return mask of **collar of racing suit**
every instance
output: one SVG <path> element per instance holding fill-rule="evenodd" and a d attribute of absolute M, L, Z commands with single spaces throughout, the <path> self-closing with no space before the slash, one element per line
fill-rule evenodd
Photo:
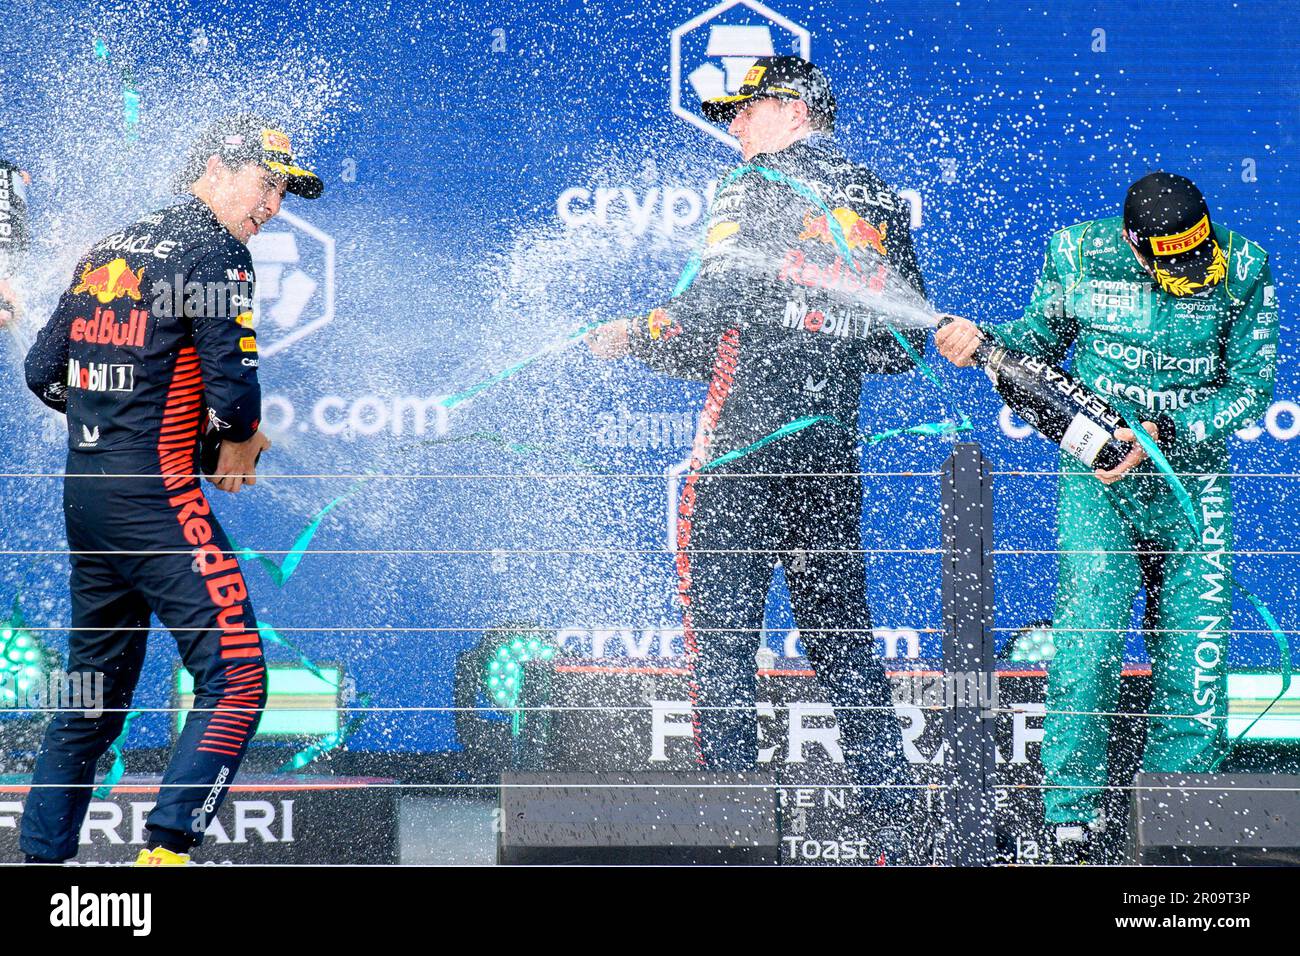
<path fill-rule="evenodd" d="M 843 154 L 833 136 L 824 132 L 816 132 L 776 152 L 756 154 L 745 166 L 765 167 L 783 171 L 797 171 L 803 168 L 811 154 L 816 154 L 819 158 L 828 156 L 832 157 L 843 158 Z"/>

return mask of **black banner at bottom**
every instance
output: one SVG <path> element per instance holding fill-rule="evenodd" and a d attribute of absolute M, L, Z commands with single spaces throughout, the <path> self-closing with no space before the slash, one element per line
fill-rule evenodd
<path fill-rule="evenodd" d="M 24 935 L 67 941 L 70 933 L 93 931 L 96 945 L 133 938 L 191 940 L 210 900 L 238 900 L 238 914 L 223 919 L 246 943 L 269 942 L 291 934 L 325 935 L 331 947 L 378 942 L 404 930 L 445 939 L 468 926 L 479 927 L 480 909 L 497 912 L 522 900 L 564 902 L 565 914 L 526 914 L 514 931 L 525 932 L 530 948 L 550 939 L 571 941 L 579 922 L 584 940 L 625 939 L 629 923 L 660 925 L 681 942 L 710 927 L 725 928 L 731 943 L 758 932 L 766 945 L 789 940 L 805 945 L 820 938 L 828 949 L 847 934 L 882 934 L 995 948 L 1011 939 L 1078 940 L 1138 933 L 1141 940 L 1167 938 L 1143 930 L 1180 930 L 1230 944 L 1252 929 L 1289 929 L 1292 874 L 1284 869 L 1043 868 L 1009 867 L 974 871 L 951 868 L 806 869 L 767 867 L 621 868 L 612 883 L 605 870 L 573 867 L 478 867 L 447 871 L 426 867 L 265 867 L 237 866 L 166 869 L 119 867 L 0 867 L 10 919 Z"/>

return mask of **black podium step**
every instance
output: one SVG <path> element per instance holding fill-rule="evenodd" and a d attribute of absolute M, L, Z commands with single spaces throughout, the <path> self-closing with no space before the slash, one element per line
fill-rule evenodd
<path fill-rule="evenodd" d="M 769 779 L 757 774 L 623 773 L 507 773 L 501 777 L 501 825 L 498 841 L 498 862 L 505 864 L 775 864 L 778 859 L 779 845 L 776 798 Z"/>
<path fill-rule="evenodd" d="M 1300 865 L 1300 775 L 1217 774 L 1142 774 L 1137 774 L 1133 814 L 1134 856 L 1140 864 L 1173 865 Z"/>

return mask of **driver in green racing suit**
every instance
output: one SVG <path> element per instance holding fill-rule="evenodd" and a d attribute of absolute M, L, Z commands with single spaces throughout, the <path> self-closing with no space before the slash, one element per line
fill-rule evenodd
<path fill-rule="evenodd" d="M 1087 842 L 1105 824 L 1096 811 L 1107 780 L 1108 714 L 1116 712 L 1126 632 L 1131 628 L 1134 598 L 1142 581 L 1137 552 L 1158 552 L 1162 558 L 1154 619 L 1158 628 L 1143 635 L 1152 665 L 1153 703 L 1143 767 L 1147 772 L 1202 772 L 1210 770 L 1226 749 L 1226 643 L 1231 623 L 1232 510 L 1226 438 L 1266 411 L 1274 386 L 1278 324 L 1275 290 L 1265 251 L 1238 233 L 1212 225 L 1204 199 L 1191 180 L 1158 171 L 1130 188 L 1123 216 L 1078 223 L 1053 235 L 1032 298 L 1021 319 L 983 328 L 1002 344 L 1060 366 L 1073 345 L 1073 375 L 1150 433 L 1176 473 L 1181 473 L 1202 528 L 1199 542 L 1172 489 L 1137 444 L 1113 471 L 1095 473 L 1063 453 L 1058 506 L 1059 575 L 1054 628 L 1057 652 L 1049 667 L 1043 747 L 1045 816 L 1059 843 Z M 962 319 L 939 332 L 935 341 L 946 358 L 966 366 L 982 332 Z M 1116 437 L 1131 442 L 1133 434 L 1122 428 Z"/>

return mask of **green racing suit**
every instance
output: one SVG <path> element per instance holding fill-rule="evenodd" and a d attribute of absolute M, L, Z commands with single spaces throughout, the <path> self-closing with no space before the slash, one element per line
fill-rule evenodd
<path fill-rule="evenodd" d="M 1050 825 L 1092 823 L 1106 779 L 1110 714 L 1116 711 L 1126 635 L 1131 628 L 1134 600 L 1142 580 L 1138 554 L 1154 552 L 1159 568 L 1152 629 L 1143 634 L 1152 669 L 1152 713 L 1142 767 L 1149 772 L 1207 772 L 1226 748 L 1226 643 L 1231 624 L 1232 496 L 1227 472 L 1227 435 L 1264 414 L 1273 396 L 1278 328 L 1277 304 L 1267 254 L 1256 244 L 1221 226 L 1214 233 L 1227 265 L 1223 279 L 1193 295 L 1175 296 L 1156 288 L 1124 240 L 1119 217 L 1082 222 L 1053 234 L 1031 301 L 1021 319 L 986 327 L 1001 344 L 1061 365 L 1073 345 L 1073 375 L 1124 413 L 1132 425 L 1151 420 L 1160 427 L 1159 445 L 1189 493 L 1202 527 L 1198 541 L 1168 481 L 1147 460 L 1110 487 L 1064 453 L 1058 491 L 1058 586 L 1054 624 L 1056 655 L 1050 664 L 1043 746 L 1045 818 Z"/>

